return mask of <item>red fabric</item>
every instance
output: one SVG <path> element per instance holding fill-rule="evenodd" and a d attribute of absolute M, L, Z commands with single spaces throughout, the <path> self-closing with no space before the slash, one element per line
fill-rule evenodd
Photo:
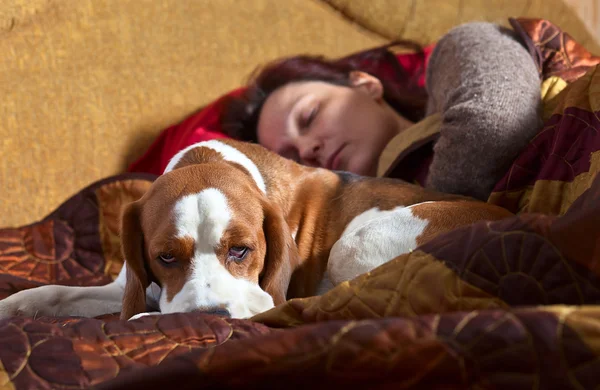
<path fill-rule="evenodd" d="M 422 56 L 418 54 L 411 53 L 407 54 L 398 54 L 396 57 L 399 63 L 408 73 L 410 75 L 414 74 L 420 70 L 424 64 L 426 69 L 432 51 L 435 45 L 431 45 L 423 48 L 424 55 Z M 425 72 L 422 72 L 418 80 L 418 85 L 424 88 L 425 84 Z"/>
<path fill-rule="evenodd" d="M 158 175 L 162 174 L 170 159 L 179 151 L 192 144 L 203 141 L 222 138 L 231 138 L 220 131 L 219 118 L 225 97 L 229 95 L 239 95 L 243 92 L 244 88 L 240 88 L 225 95 L 201 110 L 193 114 L 181 122 L 164 130 L 145 153 L 144 155 L 130 165 L 128 169 L 129 172 L 145 172 Z"/>
<path fill-rule="evenodd" d="M 203 141 L 230 137 L 221 132 L 219 121 L 220 114 L 223 109 L 223 103 L 226 96 L 233 95 L 240 96 L 245 88 L 239 88 L 226 94 L 201 110 L 193 114 L 181 122 L 164 130 L 145 153 L 128 167 L 128 172 L 144 172 L 158 175 L 162 174 L 170 159 L 179 151 L 192 144 Z M 398 63 L 410 74 L 414 74 L 423 66 L 423 61 L 427 62 L 434 45 L 425 48 L 423 57 L 417 54 L 397 54 Z M 418 80 L 420 87 L 425 85 L 425 72 L 422 73 Z M 394 71 L 390 68 L 381 69 L 382 74 Z"/>

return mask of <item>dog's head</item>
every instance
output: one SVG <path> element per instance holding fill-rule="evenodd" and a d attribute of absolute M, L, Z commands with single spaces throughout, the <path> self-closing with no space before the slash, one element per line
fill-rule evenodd
<path fill-rule="evenodd" d="M 123 254 L 128 268 L 121 318 L 126 319 L 145 310 L 145 291 L 151 282 L 156 282 L 163 289 L 159 301 L 161 313 L 197 311 L 227 310 L 233 318 L 244 318 L 266 310 L 284 301 L 292 272 L 298 261 L 297 249 L 281 210 L 267 198 L 261 185 L 245 166 L 224 160 L 213 151 L 200 149 L 193 152 L 206 153 L 199 164 L 197 155 L 186 162 L 185 157 L 169 172 L 159 177 L 141 199 L 127 206 L 122 215 L 121 237 Z"/>

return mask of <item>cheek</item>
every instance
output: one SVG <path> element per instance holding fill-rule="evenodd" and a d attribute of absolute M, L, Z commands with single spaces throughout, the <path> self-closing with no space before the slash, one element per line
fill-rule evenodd
<path fill-rule="evenodd" d="M 361 109 L 356 110 L 354 119 L 356 135 L 360 137 L 362 141 L 368 144 L 375 144 L 386 143 L 388 139 L 390 131 L 390 124 L 385 112 L 378 104 L 373 101 L 369 102 L 363 102 Z"/>
<path fill-rule="evenodd" d="M 238 263 L 233 261 L 230 261 L 225 264 L 225 267 L 232 276 L 237 279 L 244 279 L 253 282 L 258 283 L 259 278 L 263 265 L 264 254 L 256 253 L 256 251 L 250 255 L 243 261 Z"/>
<path fill-rule="evenodd" d="M 166 293 L 167 301 L 171 301 L 175 295 L 182 290 L 189 276 L 189 264 L 184 267 L 179 267 L 167 268 L 157 265 L 151 268 L 154 275 L 161 287 Z"/>
<path fill-rule="evenodd" d="M 257 128 L 257 137 L 258 143 L 269 150 L 277 152 L 284 147 L 285 142 L 288 137 L 289 130 L 283 121 L 272 121 L 263 123 L 262 118 Z M 261 118 L 264 114 L 263 111 Z"/>
<path fill-rule="evenodd" d="M 269 150 L 274 151 L 277 149 L 277 145 L 279 144 L 279 138 L 275 132 L 271 133 L 267 132 L 264 130 L 260 131 L 257 131 L 257 135 L 258 143 L 264 147 Z"/>
<path fill-rule="evenodd" d="M 346 153 L 347 159 L 347 164 L 346 169 L 357 174 L 367 176 L 372 176 L 376 175 L 378 161 L 383 150 L 389 139 L 379 132 L 374 130 L 365 137 L 364 132 L 358 135 L 350 143 Z"/>
<path fill-rule="evenodd" d="M 264 250 L 254 251 L 251 261 L 248 265 L 248 280 L 258 284 L 259 282 L 260 275 L 264 267 L 265 252 Z"/>
<path fill-rule="evenodd" d="M 330 112 L 328 112 L 327 127 L 323 132 L 343 139 L 347 141 L 363 144 L 372 142 L 373 137 L 377 137 L 381 123 L 381 119 L 378 114 L 376 104 L 372 101 L 367 101 L 366 98 L 359 95 L 350 98 L 342 99 L 336 104 L 332 104 Z"/>
<path fill-rule="evenodd" d="M 367 151 L 374 155 L 378 156 L 387 144 L 396 134 L 394 118 L 381 106 L 372 100 L 371 102 L 364 102 L 352 112 L 352 116 L 349 120 L 348 129 L 348 137 L 352 137 L 355 142 L 358 142 L 362 149 Z"/>

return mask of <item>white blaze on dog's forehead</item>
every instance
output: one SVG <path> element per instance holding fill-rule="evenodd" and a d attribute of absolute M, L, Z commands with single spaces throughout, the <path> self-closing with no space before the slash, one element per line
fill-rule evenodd
<path fill-rule="evenodd" d="M 178 237 L 190 237 L 195 240 L 196 245 L 205 249 L 214 248 L 219 244 L 222 236 L 232 217 L 232 213 L 225 196 L 221 191 L 215 188 L 208 188 L 196 194 L 187 195 L 178 200 L 174 207 L 175 224 L 177 231 L 176 233 Z"/>
<path fill-rule="evenodd" d="M 224 160 L 236 163 L 244 167 L 250 174 L 261 191 L 266 194 L 266 187 L 264 179 L 257 166 L 244 154 L 235 148 L 222 142 L 215 140 L 210 140 L 197 143 L 189 146 L 177 153 L 170 161 L 165 169 L 164 173 L 170 172 L 187 152 L 195 148 L 204 147 L 211 149 L 221 154 Z"/>

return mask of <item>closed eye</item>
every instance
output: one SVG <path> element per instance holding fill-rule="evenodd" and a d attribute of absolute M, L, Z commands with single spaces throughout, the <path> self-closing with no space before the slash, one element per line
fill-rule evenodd
<path fill-rule="evenodd" d="M 234 246 L 229 249 L 228 254 L 228 258 L 234 261 L 239 262 L 245 259 L 248 254 L 251 250 L 247 247 L 243 246 Z"/>
<path fill-rule="evenodd" d="M 319 105 L 314 105 L 305 115 L 303 114 L 301 121 L 301 128 L 304 129 L 308 128 L 314 121 L 315 118 L 318 113 L 319 109 Z"/>

